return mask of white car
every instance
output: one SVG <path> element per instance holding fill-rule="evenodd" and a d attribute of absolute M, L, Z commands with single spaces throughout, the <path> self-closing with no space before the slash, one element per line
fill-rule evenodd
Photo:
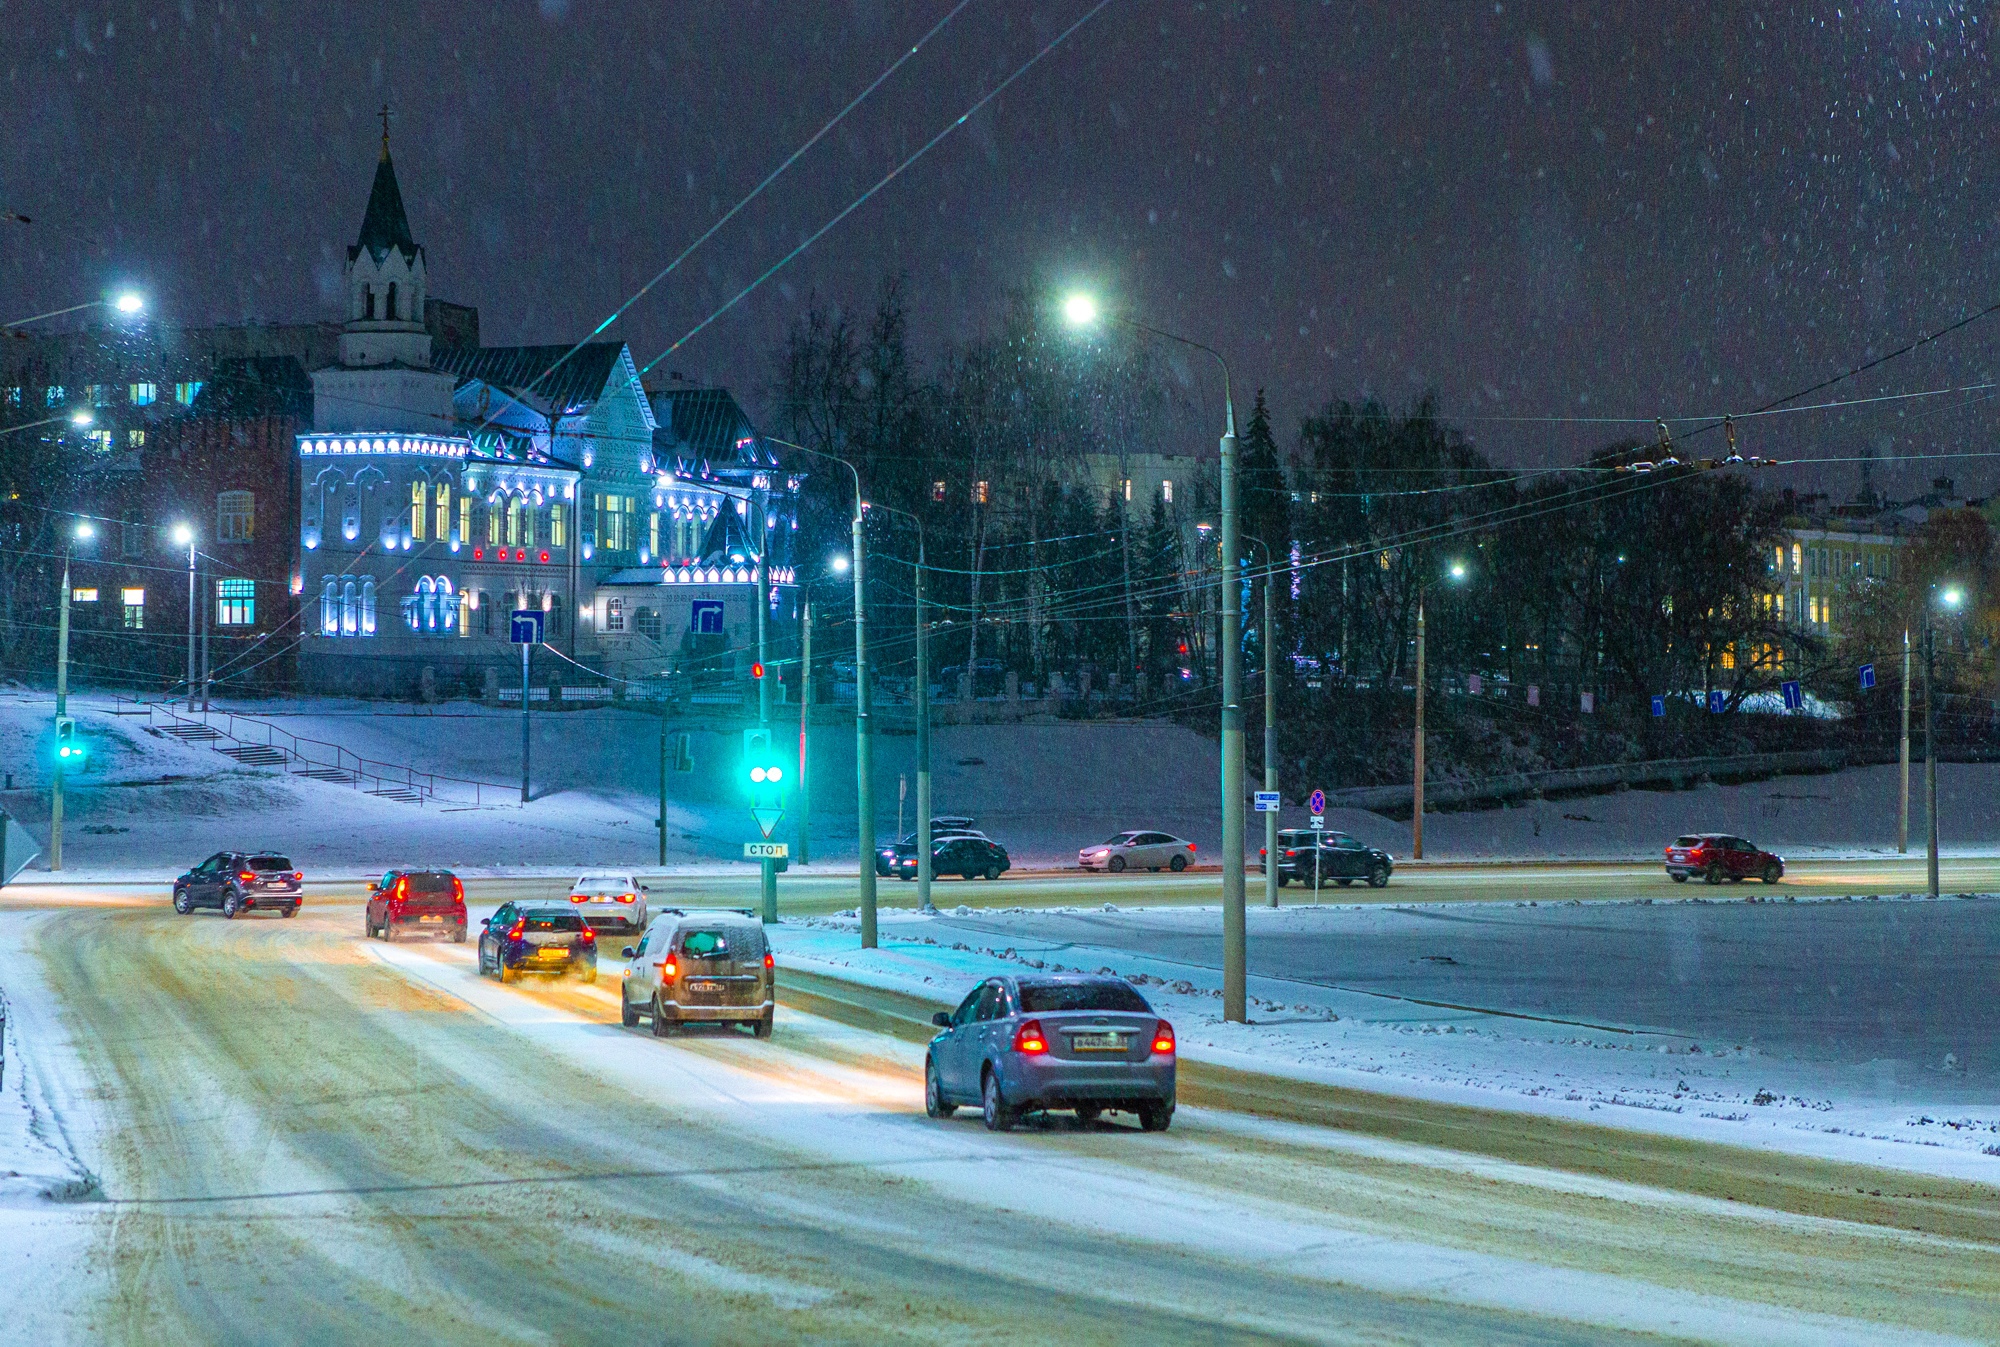
<path fill-rule="evenodd" d="M 1152 872 L 1165 868 L 1177 873 L 1184 871 L 1194 860 L 1196 844 L 1162 832 L 1133 830 L 1119 833 L 1103 843 L 1081 849 L 1078 854 L 1079 865 L 1085 869 L 1102 869 L 1116 874 L 1130 868 L 1144 868 Z"/>
<path fill-rule="evenodd" d="M 592 930 L 613 930 L 629 933 L 643 932 L 648 922 L 647 887 L 630 874 L 585 874 L 570 887 L 569 899 Z"/>

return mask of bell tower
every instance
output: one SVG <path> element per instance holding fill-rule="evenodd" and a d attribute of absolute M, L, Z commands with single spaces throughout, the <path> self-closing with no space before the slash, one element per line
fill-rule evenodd
<path fill-rule="evenodd" d="M 346 269 L 347 314 L 339 344 L 341 363 L 348 367 L 395 365 L 419 369 L 430 367 L 431 340 L 425 329 L 426 264 L 424 251 L 413 239 L 389 151 L 388 110 L 385 105 L 380 155 L 357 243 L 348 249 Z"/>

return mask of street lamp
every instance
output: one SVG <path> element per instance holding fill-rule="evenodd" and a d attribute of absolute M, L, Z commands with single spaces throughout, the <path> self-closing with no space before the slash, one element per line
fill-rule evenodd
<path fill-rule="evenodd" d="M 71 599 L 71 560 L 75 543 L 89 541 L 95 537 L 95 528 L 89 520 L 79 519 L 65 541 L 60 597 L 55 716 L 58 744 L 52 780 L 50 851 L 50 870 L 60 871 L 62 864 L 62 832 L 64 797 L 64 728 L 67 717 L 67 670 Z"/>
<path fill-rule="evenodd" d="M 1925 781 L 1927 812 L 1927 878 L 1929 897 L 1936 898 L 1939 894 L 1939 841 L 1933 684 L 1935 657 L 1934 615 L 1937 606 L 1956 611 L 1963 603 L 1964 593 L 1958 586 L 1948 586 L 1940 591 L 1934 582 L 1930 587 L 1937 602 L 1924 605 L 1922 638 L 1924 661 L 1923 676 L 1925 751 Z"/>
<path fill-rule="evenodd" d="M 929 695 L 928 690 L 928 633 L 925 610 L 924 572 L 927 564 L 925 526 L 920 516 L 891 506 L 877 505 L 876 507 L 911 521 L 919 533 L 919 550 L 914 575 L 916 677 L 913 700 L 916 720 L 918 803 L 917 878 L 919 911 L 932 911 L 931 890 L 933 877 L 931 852 L 932 822 Z M 864 858 L 864 866 L 872 873 L 873 854 Z"/>
<path fill-rule="evenodd" d="M 1222 576 L 1220 650 L 1222 681 L 1221 736 L 1221 773 L 1223 896 L 1223 1008 L 1226 1021 L 1245 1022 L 1247 1015 L 1244 843 L 1244 732 L 1240 690 L 1242 666 L 1239 605 L 1227 590 L 1235 582 L 1240 545 L 1236 434 L 1228 364 L 1217 350 L 1192 339 L 1115 314 L 1102 314 L 1093 296 L 1079 292 L 1068 295 L 1061 304 L 1064 318 L 1073 328 L 1093 327 L 1101 317 L 1122 326 L 1207 353 L 1218 361 L 1223 379 L 1225 426 L 1220 445 L 1221 572 Z"/>
<path fill-rule="evenodd" d="M 1425 801 L 1426 753 L 1425 705 L 1426 665 L 1426 600 L 1428 580 L 1419 582 L 1419 602 L 1416 624 L 1415 717 L 1413 751 L 1413 810 L 1412 859 L 1422 860 L 1424 856 L 1423 820 Z M 1454 560 L 1447 566 L 1447 574 L 1453 582 L 1463 582 L 1469 571 L 1462 560 Z"/>
<path fill-rule="evenodd" d="M 812 576 L 803 576 L 800 583 L 801 602 L 800 715 L 799 744 L 799 815 L 797 823 L 798 857 L 800 865 L 810 864 L 810 772 L 808 767 L 810 714 L 812 691 Z M 837 554 L 828 560 L 826 570 L 834 574 L 845 574 L 848 565 L 846 557 Z M 862 863 L 872 871 L 873 855 L 862 857 Z"/>
<path fill-rule="evenodd" d="M 865 615 L 865 505 L 858 469 L 848 460 L 768 435 L 766 441 L 840 464 L 852 474 L 854 486 L 854 501 L 851 524 L 855 630 L 857 822 L 860 936 L 863 949 L 877 946 L 877 897 L 874 864 L 875 849 L 872 750 L 871 696 L 868 676 Z"/>
<path fill-rule="evenodd" d="M 1276 743 L 1276 664 L 1273 645 L 1275 628 L 1272 586 L 1276 571 L 1273 551 L 1267 541 L 1259 538 L 1247 538 L 1264 550 L 1262 653 L 1264 668 L 1264 739 L 1265 793 L 1274 793 L 1279 790 Z M 1278 908 L 1278 811 L 1274 808 L 1265 812 L 1264 868 L 1267 906 Z"/>
<path fill-rule="evenodd" d="M 97 307 L 108 307 L 128 316 L 141 312 L 145 306 L 144 297 L 136 291 L 125 290 L 112 297 L 97 299 L 17 319 L 0 325 L 0 329 L 9 329 L 46 319 Z"/>
<path fill-rule="evenodd" d="M 188 548 L 188 620 L 186 644 L 186 683 L 190 711 L 195 710 L 197 705 L 196 650 L 197 557 L 195 533 L 191 526 L 183 522 L 174 525 L 170 535 L 174 544 Z"/>

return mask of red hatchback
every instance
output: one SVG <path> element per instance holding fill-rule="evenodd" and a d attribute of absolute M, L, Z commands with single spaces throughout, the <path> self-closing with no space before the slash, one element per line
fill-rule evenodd
<path fill-rule="evenodd" d="M 1758 879 L 1767 884 L 1777 884 L 1784 874 L 1783 857 L 1760 849 L 1753 843 L 1740 837 L 1721 834 L 1682 835 L 1665 849 L 1665 870 L 1675 883 L 1684 883 L 1691 876 L 1698 876 L 1710 884 Z"/>
<path fill-rule="evenodd" d="M 461 943 L 467 939 L 467 915 L 462 882 L 448 871 L 390 871 L 379 881 L 370 881 L 364 919 L 365 935 L 393 942 L 401 935 L 414 933 Z"/>

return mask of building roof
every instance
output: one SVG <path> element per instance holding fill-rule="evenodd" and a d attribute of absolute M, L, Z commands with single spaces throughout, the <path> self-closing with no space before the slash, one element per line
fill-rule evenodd
<path fill-rule="evenodd" d="M 357 244 L 349 250 L 350 262 L 365 248 L 379 261 L 392 247 L 412 257 L 418 250 L 412 235 L 387 146 L 385 142 L 377 167 Z"/>
<path fill-rule="evenodd" d="M 717 469 L 738 466 L 773 466 L 775 462 L 743 410 L 727 389 L 712 387 L 689 387 L 653 392 L 649 396 L 661 429 L 655 441 L 664 451 L 687 463 L 699 463 Z"/>
<path fill-rule="evenodd" d="M 309 423 L 313 413 L 313 386 L 301 362 L 292 355 L 225 358 L 217 360 L 193 401 L 192 410 L 195 416 L 293 416 Z"/>
<path fill-rule="evenodd" d="M 618 368 L 625 346 L 619 341 L 587 343 L 564 359 L 571 345 L 543 345 L 433 349 L 433 367 L 455 374 L 461 380 L 488 383 L 546 414 L 568 415 L 583 411 L 600 396 Z"/>

